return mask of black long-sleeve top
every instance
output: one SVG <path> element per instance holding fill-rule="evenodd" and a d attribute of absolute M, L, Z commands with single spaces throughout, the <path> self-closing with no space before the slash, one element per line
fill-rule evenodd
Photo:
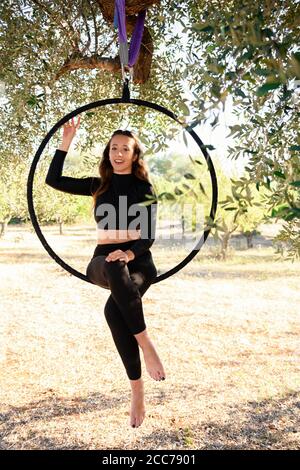
<path fill-rule="evenodd" d="M 153 186 L 149 182 L 139 179 L 135 174 L 121 174 L 113 173 L 109 189 L 97 197 L 94 213 L 94 217 L 99 229 L 141 229 L 141 238 L 137 239 L 130 248 L 135 257 L 139 256 L 149 249 L 152 245 L 155 239 L 157 208 L 157 201 L 153 199 L 152 203 L 147 205 L 139 204 L 150 200 L 147 196 L 156 197 Z M 100 177 L 77 178 L 62 176 L 64 162 L 67 152 L 62 150 L 57 149 L 50 164 L 48 172 L 45 181 L 49 186 L 61 191 L 77 195 L 92 196 L 100 185 L 101 181 Z"/>

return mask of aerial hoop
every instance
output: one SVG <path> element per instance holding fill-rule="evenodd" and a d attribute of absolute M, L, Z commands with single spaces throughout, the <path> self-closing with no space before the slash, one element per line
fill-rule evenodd
<path fill-rule="evenodd" d="M 174 113 L 160 105 L 140 99 L 131 99 L 128 84 L 128 79 L 125 79 L 122 98 L 114 98 L 101 100 L 90 103 L 76 109 L 65 116 L 55 124 L 43 140 L 38 149 L 32 162 L 27 183 L 27 198 L 30 217 L 34 228 L 42 244 L 50 256 L 64 269 L 75 276 L 87 282 L 92 283 L 86 275 L 73 268 L 61 259 L 48 244 L 42 232 L 37 219 L 34 207 L 32 193 L 34 176 L 38 162 L 46 146 L 57 130 L 72 118 L 81 113 L 92 109 L 102 107 L 107 105 L 128 103 L 133 105 L 142 106 L 153 109 L 170 117 L 182 126 L 182 124 Z M 206 160 L 210 174 L 212 186 L 212 200 L 210 212 L 210 219 L 214 221 L 217 206 L 218 192 L 216 173 L 211 159 L 204 144 L 196 133 L 188 127 L 185 128 L 198 145 Z M 168 271 L 158 276 L 154 279 L 153 283 L 159 282 L 171 276 L 177 272 L 190 262 L 197 254 L 205 242 L 210 232 L 211 228 L 207 228 L 191 252 L 177 265 Z"/>

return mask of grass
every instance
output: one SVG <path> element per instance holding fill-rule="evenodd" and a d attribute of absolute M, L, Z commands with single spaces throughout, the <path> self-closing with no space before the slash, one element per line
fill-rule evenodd
<path fill-rule="evenodd" d="M 165 382 L 155 382 L 147 374 L 142 360 L 146 405 L 146 418 L 139 429 L 129 427 L 130 389 L 126 374 L 113 342 L 103 313 L 108 291 L 82 281 L 66 272 L 49 257 L 37 238 L 27 227 L 9 227 L 7 234 L 0 240 L 1 310 L 0 331 L 2 339 L 0 353 L 1 374 L 0 449 L 300 449 L 299 419 L 300 415 L 299 279 L 300 263 L 277 262 L 270 246 L 234 252 L 227 262 L 215 261 L 210 255 L 209 244 L 182 270 L 173 276 L 152 286 L 142 298 L 147 327 L 161 357 L 167 374 Z M 64 236 L 57 235 L 54 227 L 46 227 L 45 232 L 54 249 L 74 267 L 83 271 L 95 247 L 94 231 L 69 229 Z M 157 266 L 162 273 L 182 259 L 183 252 L 175 249 L 167 251 L 156 243 L 151 251 Z"/>

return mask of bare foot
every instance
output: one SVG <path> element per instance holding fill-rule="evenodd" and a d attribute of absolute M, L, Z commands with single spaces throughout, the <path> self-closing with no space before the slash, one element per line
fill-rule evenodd
<path fill-rule="evenodd" d="M 150 339 L 146 346 L 142 347 L 145 362 L 147 371 L 151 377 L 155 380 L 159 381 L 161 380 L 165 380 L 166 375 L 164 371 L 164 369 L 159 357 L 151 340 Z"/>
<path fill-rule="evenodd" d="M 141 378 L 137 380 L 131 381 L 132 391 L 131 400 L 130 421 L 130 425 L 135 428 L 139 427 L 142 423 L 145 417 L 144 393 L 143 382 Z"/>

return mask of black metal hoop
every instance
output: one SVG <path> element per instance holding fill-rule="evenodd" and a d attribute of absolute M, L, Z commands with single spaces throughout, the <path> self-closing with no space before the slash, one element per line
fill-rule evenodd
<path fill-rule="evenodd" d="M 47 144 L 58 129 L 69 120 L 82 112 L 95 108 L 113 104 L 127 103 L 154 109 L 168 116 L 177 122 L 181 125 L 183 125 L 174 113 L 159 105 L 154 103 L 138 99 L 131 99 L 129 93 L 127 84 L 125 84 L 122 98 L 116 98 L 101 100 L 90 103 L 78 108 L 65 116 L 55 124 L 43 140 L 38 149 L 32 162 L 27 183 L 27 198 L 30 217 L 34 228 L 42 244 L 50 256 L 64 269 L 75 276 L 87 282 L 92 283 L 87 276 L 76 270 L 63 261 L 48 244 L 41 230 L 35 213 L 32 194 L 34 174 L 39 160 Z M 211 178 L 212 186 L 212 202 L 210 212 L 210 217 L 212 221 L 214 220 L 217 206 L 218 194 L 217 178 L 213 164 L 204 144 L 195 132 L 187 127 L 186 129 L 202 151 L 207 163 Z M 173 268 L 166 272 L 156 277 L 152 283 L 159 282 L 171 276 L 180 270 L 194 258 L 205 242 L 211 229 L 209 227 L 204 233 L 191 252 L 178 264 Z"/>

